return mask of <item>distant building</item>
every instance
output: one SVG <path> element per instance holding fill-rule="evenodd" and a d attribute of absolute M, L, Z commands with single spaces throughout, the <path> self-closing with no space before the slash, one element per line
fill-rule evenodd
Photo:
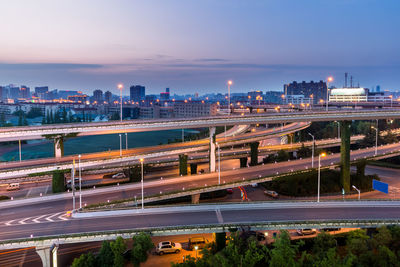
<path fill-rule="evenodd" d="M 46 93 L 48 93 L 49 89 L 48 91 L 48 86 L 44 86 L 40 87 L 35 87 L 35 92 L 36 96 L 40 98 L 41 99 L 45 99 Z"/>
<path fill-rule="evenodd" d="M 3 99 L 3 88 L 4 87 L 0 86 L 0 101 L 4 100 Z"/>
<path fill-rule="evenodd" d="M 30 88 L 24 85 L 22 85 L 20 89 L 20 98 L 27 99 L 31 98 L 30 97 Z"/>
<path fill-rule="evenodd" d="M 20 89 L 19 87 L 11 86 L 10 85 L 9 91 L 10 97 L 8 98 L 14 99 L 18 99 L 20 96 Z"/>
<path fill-rule="evenodd" d="M 364 88 L 358 87 L 360 88 L 337 88 L 331 90 L 329 98 L 329 102 L 349 102 L 353 103 L 362 102 L 384 102 L 389 103 L 393 101 L 393 95 L 385 95 L 384 92 L 370 92 L 368 88 Z"/>
<path fill-rule="evenodd" d="M 177 117 L 183 117 L 187 118 L 194 117 L 213 116 L 217 114 L 217 105 L 215 104 L 208 103 L 204 101 L 188 101 L 184 100 L 186 101 L 176 101 L 174 104 L 174 116 Z"/>
<path fill-rule="evenodd" d="M 135 85 L 137 86 L 131 86 L 130 89 L 130 100 L 136 102 L 140 102 L 140 101 L 145 99 L 145 87 L 140 85 Z"/>
<path fill-rule="evenodd" d="M 284 94 L 285 96 L 292 95 L 303 95 L 305 99 L 306 98 L 312 98 L 314 104 L 319 103 L 321 100 L 326 101 L 327 99 L 327 84 L 323 81 L 322 80 L 318 82 L 310 81 L 312 82 L 306 82 L 304 81 L 300 83 L 298 83 L 295 81 L 291 83 L 287 84 L 284 85 Z"/>
<path fill-rule="evenodd" d="M 93 91 L 93 100 L 97 102 L 98 104 L 103 103 L 103 94 L 102 90 L 97 90 Z"/>
<path fill-rule="evenodd" d="M 57 95 L 59 96 L 57 97 L 64 99 L 68 99 L 69 96 L 79 95 L 83 93 L 81 91 L 69 90 L 59 90 Z"/>
<path fill-rule="evenodd" d="M 112 102 L 112 93 L 110 91 L 106 91 L 104 95 L 104 101 L 108 103 L 106 104 L 111 104 Z"/>
<path fill-rule="evenodd" d="M 87 100 L 87 95 L 85 94 L 78 94 L 76 95 L 72 95 L 68 96 L 68 100 L 80 103 L 85 103 Z"/>

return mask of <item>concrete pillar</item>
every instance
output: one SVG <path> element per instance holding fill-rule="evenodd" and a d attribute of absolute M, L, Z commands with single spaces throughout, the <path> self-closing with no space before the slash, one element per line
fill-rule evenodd
<path fill-rule="evenodd" d="M 63 139 L 61 138 L 54 138 L 54 154 L 56 158 L 60 158 L 62 157 L 64 153 L 63 152 L 64 149 L 63 144 L 64 146 L 63 141 Z"/>
<path fill-rule="evenodd" d="M 209 159 L 209 168 L 210 172 L 215 172 L 216 170 L 216 132 L 216 128 L 214 127 L 209 127 L 210 139 Z"/>
<path fill-rule="evenodd" d="M 351 130 L 350 132 L 351 122 L 349 121 L 342 121 L 344 122 L 340 122 L 341 134 L 341 146 L 340 150 L 341 156 L 340 166 L 341 164 L 340 179 L 341 183 L 343 188 L 344 188 L 345 192 L 349 192 L 350 190 L 350 140 Z"/>
<path fill-rule="evenodd" d="M 40 257 L 42 261 L 43 267 L 51 267 L 51 254 L 50 256 L 51 248 L 49 247 L 36 247 L 36 251 L 39 256 Z"/>
<path fill-rule="evenodd" d="M 282 136 L 281 137 L 281 144 L 288 144 L 288 136 L 286 135 Z"/>
<path fill-rule="evenodd" d="M 200 196 L 200 194 L 194 194 L 196 195 L 191 195 L 191 203 L 194 204 L 199 204 Z"/>

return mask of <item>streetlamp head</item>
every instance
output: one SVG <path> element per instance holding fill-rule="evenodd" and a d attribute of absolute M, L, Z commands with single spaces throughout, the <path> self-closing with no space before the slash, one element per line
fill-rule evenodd
<path fill-rule="evenodd" d="M 328 82 L 332 82 L 333 81 L 333 77 L 331 76 L 327 78 L 327 80 Z"/>
<path fill-rule="evenodd" d="M 118 86 L 118 89 L 122 90 L 121 89 L 123 88 L 123 84 L 118 84 L 117 88 Z"/>
<path fill-rule="evenodd" d="M 196 249 L 194 250 L 198 250 L 199 247 L 197 246 L 193 247 Z"/>
<path fill-rule="evenodd" d="M 143 162 L 145 160 L 142 158 L 140 158 L 140 162 Z"/>
<path fill-rule="evenodd" d="M 320 154 L 321 157 L 325 157 L 326 156 L 326 152 L 325 154 L 324 152 Z"/>
<path fill-rule="evenodd" d="M 233 84 L 232 80 L 230 80 L 226 83 L 229 85 L 232 85 Z"/>
<path fill-rule="evenodd" d="M 353 184 L 352 187 L 352 188 L 357 189 Z"/>

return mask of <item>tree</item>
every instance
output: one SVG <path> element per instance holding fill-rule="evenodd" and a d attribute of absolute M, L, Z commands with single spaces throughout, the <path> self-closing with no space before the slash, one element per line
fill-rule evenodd
<path fill-rule="evenodd" d="M 19 115 L 18 120 L 18 126 L 22 126 L 23 124 L 22 118 L 22 114 L 20 112 L 19 114 L 18 117 Z"/>
<path fill-rule="evenodd" d="M 307 147 L 306 148 L 303 142 L 302 145 L 297 152 L 297 156 L 300 158 L 305 158 L 310 157 L 312 153 L 311 154 L 311 149 Z"/>
<path fill-rule="evenodd" d="M 336 248 L 329 248 L 324 254 L 323 258 L 316 260 L 313 261 L 313 266 L 324 267 L 351 267 L 353 262 L 356 258 L 353 256 L 347 257 L 342 260 L 336 251 Z"/>
<path fill-rule="evenodd" d="M 136 267 L 140 266 L 140 263 L 144 262 L 148 259 L 148 254 L 154 246 L 150 237 L 150 235 L 142 232 L 132 238 L 133 242 L 132 246 L 131 259 L 132 264 Z"/>
<path fill-rule="evenodd" d="M 179 155 L 179 175 L 187 175 L 187 162 L 188 156 L 184 154 L 180 154 L 182 155 Z"/>
<path fill-rule="evenodd" d="M 67 114 L 66 109 L 67 108 L 63 107 L 62 114 L 62 120 L 65 124 L 67 121 Z"/>
<path fill-rule="evenodd" d="M 286 231 L 282 231 L 280 235 L 273 244 L 273 248 L 270 252 L 270 260 L 269 267 L 287 267 L 298 266 L 295 260 L 295 258 L 298 252 L 298 245 L 291 245 L 289 233 Z"/>
<path fill-rule="evenodd" d="M 124 260 L 123 253 L 125 252 L 126 248 L 126 246 L 122 237 L 118 236 L 116 240 L 110 243 L 111 248 L 114 255 L 114 261 L 113 266 L 116 267 L 124 267 Z"/>
<path fill-rule="evenodd" d="M 55 171 L 53 172 L 52 185 L 52 192 L 55 193 L 64 192 L 65 190 L 65 180 L 64 173 L 61 171 Z"/>
<path fill-rule="evenodd" d="M 224 248 L 226 247 L 226 233 L 224 232 L 218 232 L 220 233 L 215 233 L 215 239 L 216 247 L 216 251 L 220 251 Z"/>
<path fill-rule="evenodd" d="M 319 259 L 323 259 L 323 258 L 327 257 L 327 253 L 329 249 L 337 247 L 336 246 L 336 242 L 335 238 L 331 235 L 327 233 L 323 232 L 319 233 L 321 234 L 318 234 L 314 241 L 314 244 L 312 250 L 315 257 Z"/>
<path fill-rule="evenodd" d="M 100 267 L 105 267 L 112 266 L 114 262 L 114 254 L 111 248 L 110 243 L 109 241 L 103 241 L 101 248 L 97 257 L 97 265 Z"/>
<path fill-rule="evenodd" d="M 393 241 L 392 236 L 390 231 L 387 227 L 383 226 L 379 228 L 378 229 L 378 233 L 374 235 L 373 234 L 373 238 L 371 241 L 372 245 L 376 248 L 381 247 L 379 246 L 384 246 L 388 247 L 392 242 Z"/>
<path fill-rule="evenodd" d="M 95 267 L 96 265 L 96 261 L 94 255 L 90 252 L 86 254 L 82 254 L 79 258 L 75 258 L 71 266 L 72 267 Z"/>
<path fill-rule="evenodd" d="M 367 252 L 369 248 L 368 245 L 369 236 L 367 234 L 366 236 L 366 231 L 361 229 L 360 229 L 353 231 L 348 235 L 346 243 L 348 251 L 357 256 L 359 256 L 362 254 Z"/>
<path fill-rule="evenodd" d="M 277 161 L 287 161 L 289 158 L 289 154 L 284 150 L 282 149 L 278 151 L 277 156 Z"/>

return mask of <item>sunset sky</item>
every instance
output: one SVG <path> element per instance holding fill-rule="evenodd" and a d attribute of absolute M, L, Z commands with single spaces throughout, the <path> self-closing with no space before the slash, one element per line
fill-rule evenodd
<path fill-rule="evenodd" d="M 184 0 L 147 0 L 143 1 L 121 0 L 70 0 L 66 1 L 42 0 L 0 1 L 1 18 L 0 29 L 0 85 L 12 84 L 33 86 L 48 85 L 52 88 L 89 91 L 99 89 L 117 91 L 116 84 L 122 82 L 127 87 L 133 84 L 145 85 L 148 93 L 159 93 L 169 86 L 173 94 L 195 93 L 226 92 L 226 81 L 230 79 L 234 81 L 232 92 L 246 92 L 250 90 L 282 90 L 283 84 L 296 80 L 321 80 L 332 74 L 335 79 L 334 86 L 343 86 L 344 72 L 352 73 L 356 82 L 365 87 L 381 85 L 382 89 L 400 90 L 400 15 L 400 1 L 396 0 Z"/>

